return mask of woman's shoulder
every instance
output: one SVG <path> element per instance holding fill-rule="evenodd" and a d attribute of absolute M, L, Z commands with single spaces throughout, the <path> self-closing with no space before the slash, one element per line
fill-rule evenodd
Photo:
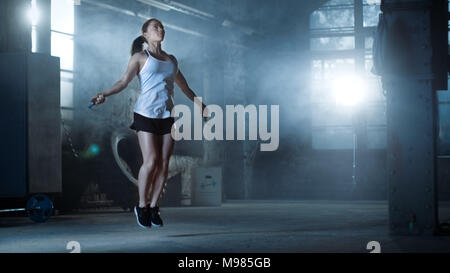
<path fill-rule="evenodd" d="M 134 58 L 138 60 L 146 59 L 148 57 L 146 51 L 144 50 L 137 52 L 132 55 L 132 58 Z"/>

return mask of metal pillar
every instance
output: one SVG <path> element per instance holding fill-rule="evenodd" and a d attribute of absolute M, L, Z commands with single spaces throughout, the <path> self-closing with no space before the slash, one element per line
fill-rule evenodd
<path fill-rule="evenodd" d="M 409 235 L 432 234 L 438 230 L 437 181 L 436 158 L 437 154 L 436 145 L 437 104 L 435 90 L 433 90 L 433 82 L 431 28 L 431 7 L 432 1 L 406 1 L 390 0 L 385 2 L 384 11 L 387 22 L 386 73 L 383 78 L 387 92 L 387 175 L 389 190 L 389 223 L 390 233 L 394 235 Z"/>
<path fill-rule="evenodd" d="M 0 59 L 0 112 L 1 122 L 10 131 L 2 139 L 0 147 L 2 154 L 0 161 L 2 168 L 0 180 L 0 197 L 17 198 L 33 193 L 60 193 L 62 189 L 61 161 L 60 96 L 60 59 L 49 54 L 31 53 L 31 22 L 27 17 L 27 13 L 31 8 L 31 0 L 2 0 L 0 4 Z M 49 8 L 50 1 L 46 0 Z M 49 48 L 50 38 L 47 43 Z M 50 12 L 46 15 L 50 17 Z"/>

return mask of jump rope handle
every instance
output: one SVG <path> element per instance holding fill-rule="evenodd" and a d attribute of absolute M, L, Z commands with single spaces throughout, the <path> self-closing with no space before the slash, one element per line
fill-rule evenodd
<path fill-rule="evenodd" d="M 92 108 L 95 104 L 96 105 L 95 103 L 91 101 L 88 106 L 88 108 Z M 99 94 L 101 94 L 100 92 Z M 98 94 L 97 93 L 97 95 L 98 95 Z"/>

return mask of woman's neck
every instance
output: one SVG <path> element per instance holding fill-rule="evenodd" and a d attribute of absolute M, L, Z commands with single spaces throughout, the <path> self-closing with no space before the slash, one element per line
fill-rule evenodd
<path fill-rule="evenodd" d="M 148 43 L 148 50 L 152 53 L 158 55 L 162 55 L 161 43 L 159 42 L 152 42 Z"/>

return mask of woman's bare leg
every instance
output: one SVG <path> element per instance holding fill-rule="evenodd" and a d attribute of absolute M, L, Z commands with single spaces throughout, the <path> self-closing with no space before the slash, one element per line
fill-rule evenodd
<path fill-rule="evenodd" d="M 162 136 L 162 144 L 161 159 L 155 175 L 155 180 L 152 189 L 150 204 L 150 207 L 155 207 L 159 199 L 164 183 L 167 178 L 168 174 L 169 161 L 172 154 L 174 145 L 174 141 L 170 133 Z"/>
<path fill-rule="evenodd" d="M 153 177 L 156 172 L 157 167 L 158 163 L 161 159 L 161 154 L 158 143 L 158 135 L 143 131 L 138 131 L 138 137 L 143 159 L 143 163 L 139 171 L 138 179 L 139 201 L 139 207 L 145 207 L 147 202 L 147 191 Z"/>
<path fill-rule="evenodd" d="M 157 164 L 156 168 L 153 174 L 153 177 L 149 178 L 149 181 L 145 190 L 147 198 L 146 199 L 146 205 L 150 206 L 151 196 L 151 192 L 149 191 L 151 186 L 154 185 L 155 180 L 160 168 L 161 164 L 160 159 Z M 161 138 L 159 135 L 158 142 L 158 147 L 161 148 Z"/>

